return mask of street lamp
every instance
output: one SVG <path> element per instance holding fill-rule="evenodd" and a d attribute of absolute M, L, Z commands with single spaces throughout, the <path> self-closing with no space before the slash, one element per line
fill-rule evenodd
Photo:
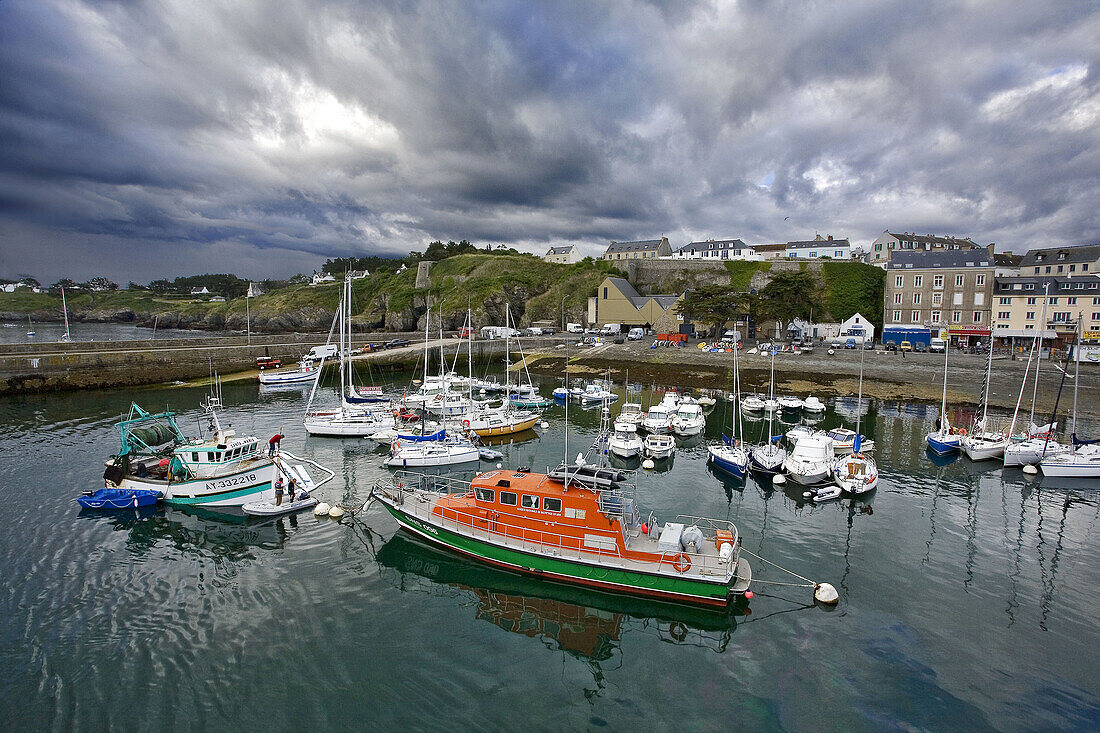
<path fill-rule="evenodd" d="M 562 312 L 561 321 L 561 332 L 564 333 L 566 332 L 566 324 L 565 319 L 564 308 L 565 302 L 568 296 L 563 296 L 561 303 L 561 314 Z"/>

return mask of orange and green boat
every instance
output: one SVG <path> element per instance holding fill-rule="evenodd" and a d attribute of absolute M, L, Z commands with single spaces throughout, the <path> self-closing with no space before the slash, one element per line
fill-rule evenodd
<path fill-rule="evenodd" d="M 634 487 L 622 480 L 625 475 L 611 470 L 604 475 L 561 469 L 548 474 L 498 469 L 480 474 L 469 482 L 439 476 L 404 473 L 385 479 L 372 487 L 371 496 L 382 503 L 402 527 L 425 540 L 490 565 L 557 582 L 676 602 L 723 607 L 739 596 L 750 597 L 751 567 L 741 555 L 741 541 L 736 526 L 726 520 L 681 515 L 661 526 L 652 514 L 643 519 L 637 506 Z"/>

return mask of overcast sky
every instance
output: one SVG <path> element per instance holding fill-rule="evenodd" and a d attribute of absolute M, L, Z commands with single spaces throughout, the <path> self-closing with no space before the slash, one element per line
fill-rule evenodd
<path fill-rule="evenodd" d="M 329 256 L 404 253 L 438 239 L 503 244 L 541 253 L 551 244 L 577 243 L 586 254 L 599 254 L 610 240 L 738 238 L 750 243 L 811 239 L 817 232 L 867 244 L 885 229 L 966 236 L 1002 249 L 1100 242 L 1100 10 L 1095 2 L 790 2 L 762 0 L 739 2 L 329 2 L 0 0 L 0 275 L 33 274 L 46 281 L 104 275 L 121 282 L 217 270 L 257 278 L 313 271 Z"/>

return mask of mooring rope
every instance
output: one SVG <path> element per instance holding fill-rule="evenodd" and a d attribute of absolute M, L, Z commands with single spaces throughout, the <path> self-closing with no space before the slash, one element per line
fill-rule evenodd
<path fill-rule="evenodd" d="M 811 580 L 779 565 L 751 551 L 746 548 L 742 547 L 741 551 L 749 554 L 765 563 L 773 566 L 789 574 L 806 582 L 808 586 L 801 584 L 795 584 L 791 583 L 786 585 L 795 585 L 799 587 L 817 587 L 818 583 Z M 775 584 L 782 584 L 776 581 L 768 581 L 760 579 L 754 579 L 755 582 L 765 582 Z"/>

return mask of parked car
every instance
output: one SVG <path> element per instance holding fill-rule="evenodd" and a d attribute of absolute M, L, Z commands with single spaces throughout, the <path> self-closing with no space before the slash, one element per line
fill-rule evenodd
<path fill-rule="evenodd" d="M 841 342 L 835 339 L 830 343 L 830 347 L 834 349 L 840 349 L 842 346 Z"/>
<path fill-rule="evenodd" d="M 918 342 L 913 345 L 914 352 L 919 352 L 924 353 L 928 351 L 928 346 L 923 342 Z"/>
<path fill-rule="evenodd" d="M 260 369 L 270 368 L 275 369 L 279 368 L 282 364 L 280 359 L 268 356 L 256 357 L 256 367 Z"/>
<path fill-rule="evenodd" d="M 903 352 L 912 351 L 913 347 L 911 342 L 907 340 L 903 340 L 899 346 L 899 351 Z"/>
<path fill-rule="evenodd" d="M 856 342 L 854 338 L 849 338 L 845 340 L 844 349 L 856 349 L 857 347 Z"/>
<path fill-rule="evenodd" d="M 411 342 L 406 339 L 392 339 L 384 344 L 384 348 L 388 349 L 409 346 Z"/>
<path fill-rule="evenodd" d="M 874 342 L 869 339 L 864 339 L 864 350 L 874 350 L 875 346 Z"/>
<path fill-rule="evenodd" d="M 898 350 L 898 346 L 896 342 L 892 341 L 886 341 L 884 345 L 885 350 L 889 352 L 895 352 Z"/>

